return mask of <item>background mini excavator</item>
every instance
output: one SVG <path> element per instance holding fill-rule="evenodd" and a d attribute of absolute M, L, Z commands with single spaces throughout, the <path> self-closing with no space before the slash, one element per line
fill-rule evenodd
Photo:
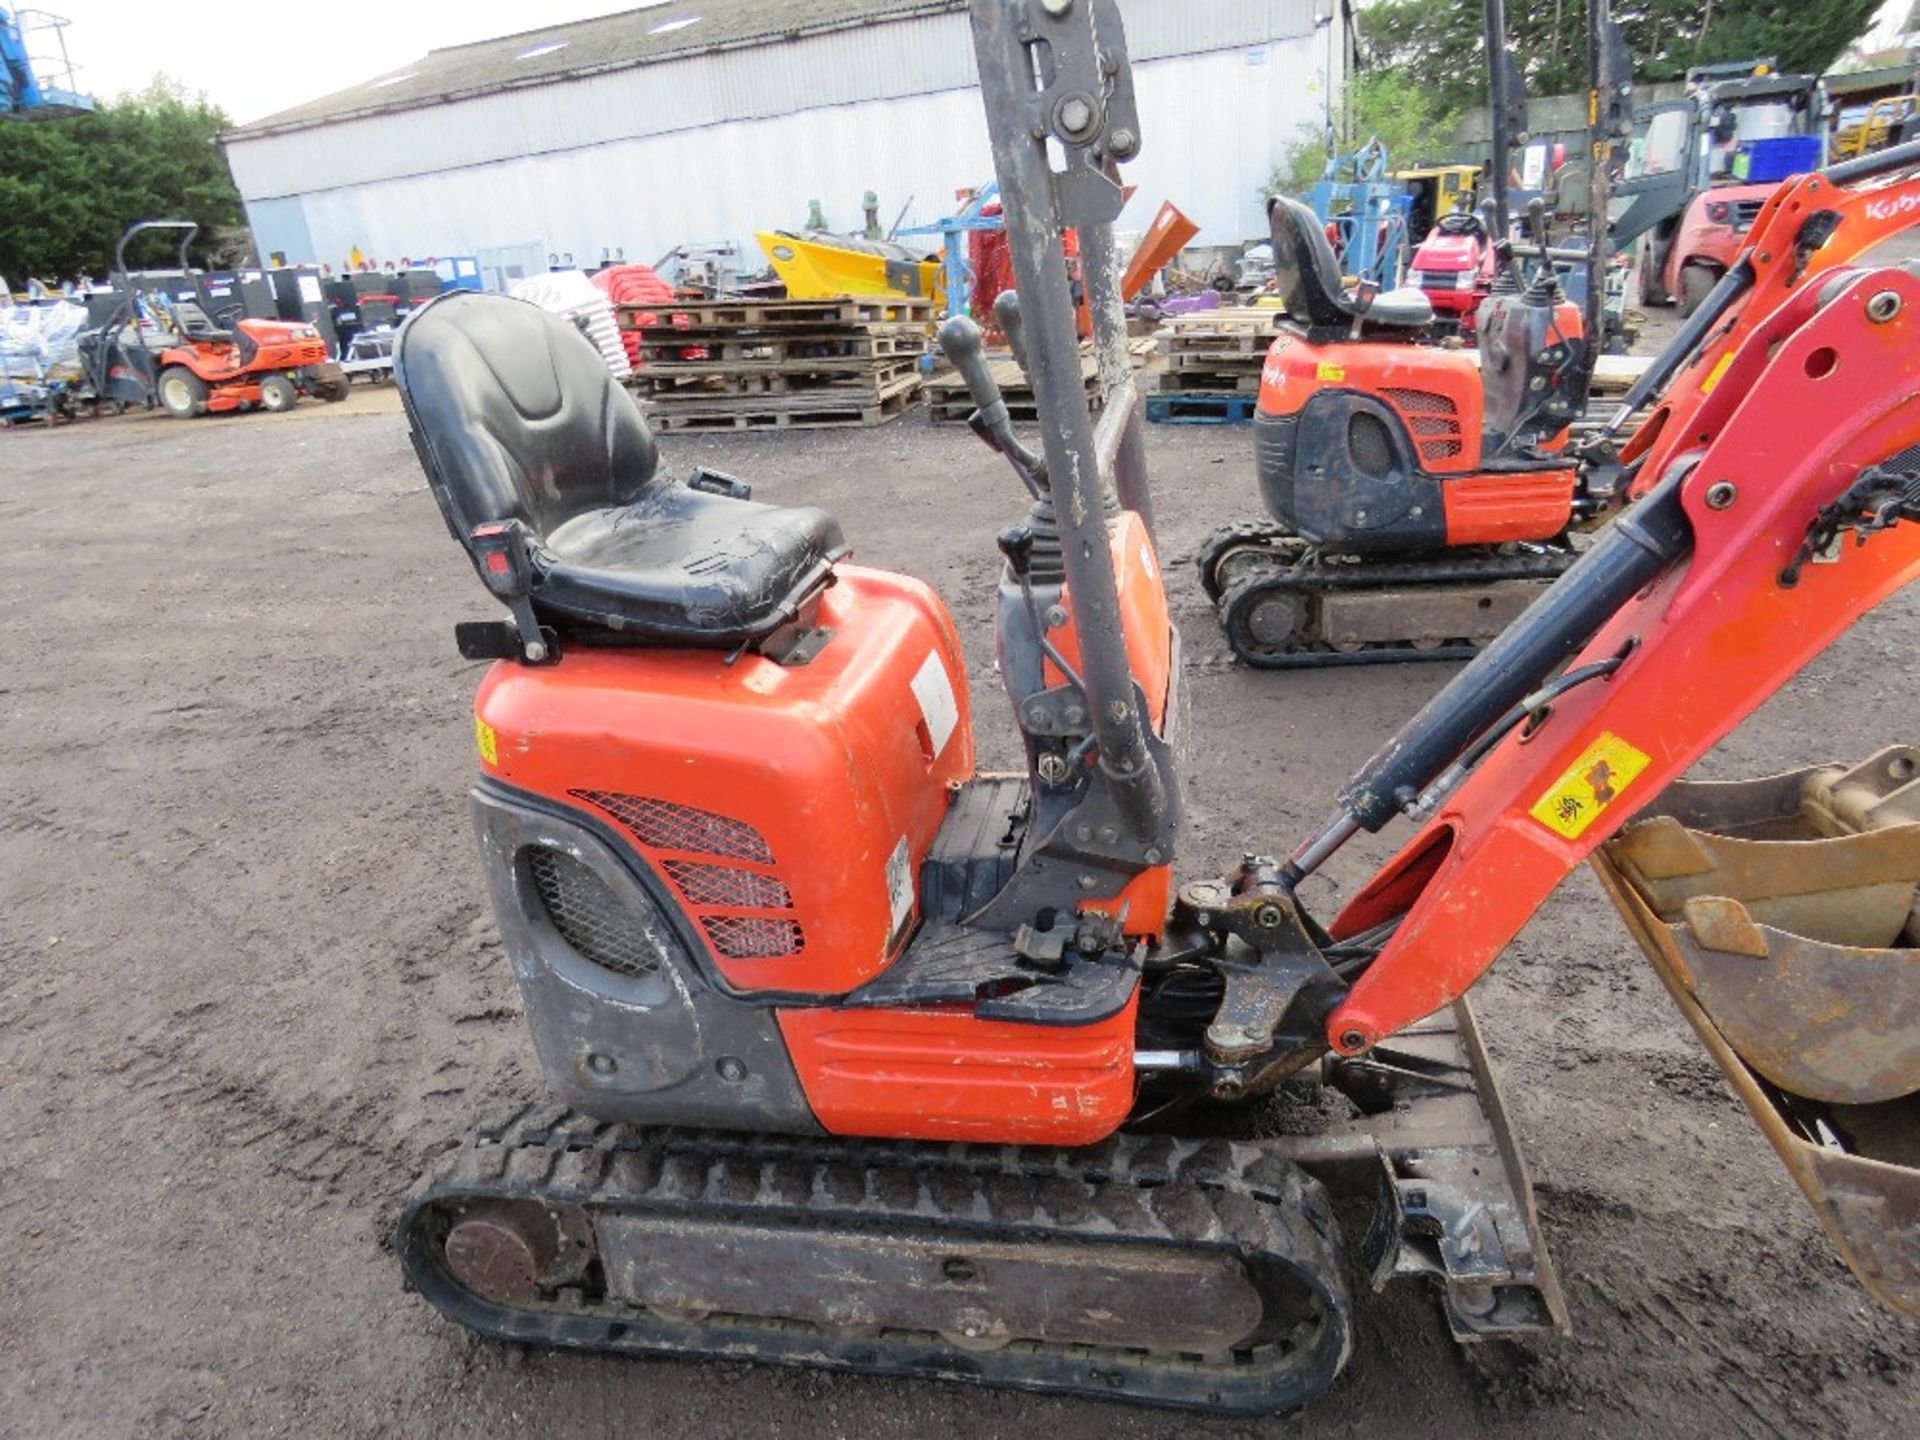
<path fill-rule="evenodd" d="M 1606 245 L 1589 244 L 1586 312 L 1562 297 L 1538 201 L 1531 211 L 1535 263 L 1523 274 L 1512 241 L 1508 200 L 1509 132 L 1525 101 L 1524 84 L 1506 49 L 1502 0 L 1485 0 L 1493 143 L 1485 229 L 1493 236 L 1498 276 L 1476 319 L 1477 353 L 1432 344 L 1432 304 L 1417 289 L 1350 293 L 1314 219 L 1297 201 L 1276 196 L 1269 208 L 1276 269 L 1287 310 L 1265 365 L 1255 420 L 1255 465 L 1261 496 L 1273 521 L 1230 524 L 1212 535 L 1198 556 L 1201 579 L 1236 656 L 1261 668 L 1464 658 L 1493 638 L 1575 561 L 1572 533 L 1605 509 L 1567 445 L 1570 425 L 1583 411 L 1605 321 Z M 1611 140 L 1627 133 L 1632 74 L 1605 0 L 1588 9 L 1594 119 L 1589 214 L 1605 217 Z"/>

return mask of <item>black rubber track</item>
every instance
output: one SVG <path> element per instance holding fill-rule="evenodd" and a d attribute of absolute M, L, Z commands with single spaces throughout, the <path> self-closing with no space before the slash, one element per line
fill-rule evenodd
<path fill-rule="evenodd" d="M 608 1126 L 552 1106 L 474 1131 L 410 1196 L 394 1242 L 411 1287 L 460 1324 L 491 1338 L 571 1349 L 773 1363 L 1247 1414 L 1297 1409 L 1334 1382 L 1351 1350 L 1351 1324 L 1338 1232 L 1323 1189 L 1298 1167 L 1247 1143 L 1121 1136 L 1082 1150 L 775 1137 Z M 957 1349 L 928 1331 L 849 1335 L 795 1321 L 716 1315 L 693 1322 L 573 1291 L 518 1307 L 480 1299 L 446 1270 L 440 1244 L 453 1217 L 469 1204 L 497 1200 L 531 1200 L 592 1215 L 691 1216 L 830 1228 L 885 1226 L 963 1246 L 969 1239 L 1063 1241 L 1230 1253 L 1257 1278 L 1263 1295 L 1311 1296 L 1313 1309 L 1281 1339 L 1237 1351 L 1225 1362 L 1112 1348 L 1017 1341 L 990 1352 Z M 1141 1314 L 1142 1335 L 1151 1336 L 1155 1317 Z"/>
<path fill-rule="evenodd" d="M 1431 586 L 1437 589 L 1514 580 L 1555 580 L 1572 566 L 1578 554 L 1570 549 L 1534 554 L 1468 556 L 1426 560 L 1357 560 L 1344 562 L 1293 565 L 1250 576 L 1225 590 L 1216 603 L 1216 612 L 1234 655 L 1253 668 L 1290 669 L 1470 659 L 1485 647 L 1468 643 L 1452 643 L 1421 649 L 1409 643 L 1380 643 L 1355 651 L 1335 651 L 1316 636 L 1303 646 L 1266 649 L 1253 640 L 1244 619 L 1261 595 L 1276 591 L 1294 591 L 1308 596 L 1336 591 Z"/>

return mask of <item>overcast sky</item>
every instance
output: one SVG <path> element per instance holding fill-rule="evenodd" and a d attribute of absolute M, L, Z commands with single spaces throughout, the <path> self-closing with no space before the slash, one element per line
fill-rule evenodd
<path fill-rule="evenodd" d="M 154 0 L 22 0 L 18 8 L 46 10 L 67 17 L 67 49 L 78 70 L 78 88 L 103 98 L 143 87 L 160 70 L 203 92 L 241 124 L 394 71 L 432 49 L 667 2 L 663 0 L 405 0 L 393 6 L 258 5 L 173 7 Z"/>
<path fill-rule="evenodd" d="M 433 48 L 527 31 L 543 26 L 660 4 L 668 0 L 404 0 L 396 6 L 168 6 L 156 0 L 29 0 L 25 8 L 45 9 L 68 16 L 67 45 L 79 72 L 78 87 L 104 98 L 142 87 L 159 71 L 166 71 L 223 106 L 237 123 L 244 123 L 394 71 Z M 1911 7 L 1912 0 L 1887 0 L 1875 22 L 1875 37 L 1890 42 Z"/>

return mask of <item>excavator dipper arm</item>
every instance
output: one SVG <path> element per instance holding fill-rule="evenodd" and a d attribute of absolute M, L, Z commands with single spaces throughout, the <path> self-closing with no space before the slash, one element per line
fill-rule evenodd
<path fill-rule="evenodd" d="M 1412 839 L 1340 912 L 1329 929 L 1339 939 L 1398 922 L 1390 938 L 1326 1020 L 1327 1042 L 1336 1053 L 1356 1054 L 1464 994 L 1568 873 L 1865 612 L 1920 573 L 1920 515 L 1910 509 L 1920 460 L 1920 276 L 1884 268 L 1803 286 L 1749 333 L 1691 419 L 1697 447 L 1675 451 L 1651 489 L 1589 554 L 1599 565 L 1576 567 L 1509 635 L 1466 670 L 1348 785 L 1336 820 L 1295 858 L 1305 871 L 1357 829 L 1379 830 L 1398 811 L 1425 819 Z M 1550 700 L 1539 700 L 1548 672 L 1564 660 L 1563 682 Z M 1599 585 L 1614 592 L 1583 605 Z M 1516 653 L 1536 669 L 1514 669 Z M 1533 698 L 1509 698 L 1523 684 Z"/>

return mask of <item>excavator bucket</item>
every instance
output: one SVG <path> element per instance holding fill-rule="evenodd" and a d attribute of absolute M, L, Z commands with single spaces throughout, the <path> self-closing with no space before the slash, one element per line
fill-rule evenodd
<path fill-rule="evenodd" d="M 1848 1266 L 1881 1303 L 1920 1318 L 1920 749 L 1898 745 L 1854 766 L 1831 765 L 1739 783 L 1680 782 L 1593 858 L 1603 884 L 1683 1013 L 1806 1195 Z"/>

